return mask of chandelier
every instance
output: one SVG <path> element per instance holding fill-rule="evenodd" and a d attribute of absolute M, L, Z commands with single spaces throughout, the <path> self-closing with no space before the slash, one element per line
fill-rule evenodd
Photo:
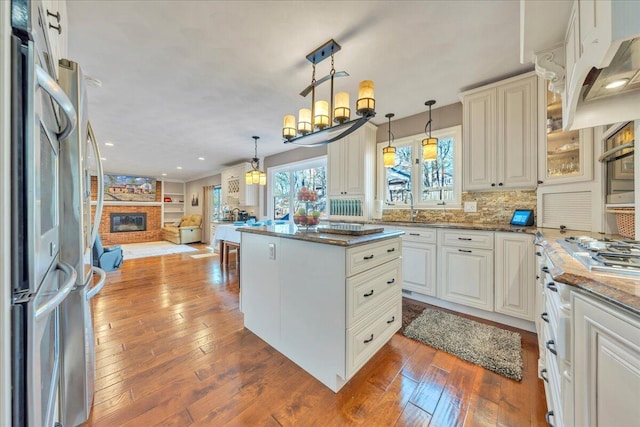
<path fill-rule="evenodd" d="M 251 162 L 252 170 L 245 173 L 245 181 L 247 185 L 256 184 L 262 185 L 266 185 L 266 174 L 259 170 L 259 159 L 257 156 L 257 141 L 259 138 L 259 136 L 253 136 L 254 142 L 254 156 Z"/>
<path fill-rule="evenodd" d="M 425 105 L 429 107 L 429 118 L 427 123 L 425 126 L 425 133 L 428 137 L 422 140 L 423 154 L 423 161 L 433 161 L 437 160 L 438 138 L 432 137 L 431 134 L 431 127 L 432 123 L 431 112 L 431 107 L 437 102 L 434 100 L 429 100 L 425 102 Z"/>
<path fill-rule="evenodd" d="M 396 148 L 391 146 L 392 141 L 393 139 L 393 135 L 391 131 L 391 118 L 395 116 L 393 113 L 389 113 L 384 116 L 387 117 L 389 121 L 388 128 L 388 137 L 389 139 L 388 146 L 383 148 L 383 163 L 384 167 L 395 167 L 395 156 Z"/>
<path fill-rule="evenodd" d="M 311 92 L 311 109 L 300 108 L 297 125 L 295 115 L 285 115 L 283 124 L 282 135 L 286 143 L 308 146 L 315 146 L 324 145 L 343 138 L 353 132 L 375 116 L 374 81 L 367 80 L 360 82 L 358 96 L 356 103 L 356 113 L 360 118 L 351 120 L 351 112 L 348 92 L 340 92 L 334 95 L 334 78 L 350 75 L 344 71 L 336 72 L 334 65 L 334 54 L 342 48 L 338 43 L 331 39 L 305 57 L 312 63 L 312 75 L 311 84 L 299 94 L 305 98 Z M 316 80 L 316 65 L 328 57 L 331 57 L 331 69 L 328 75 Z M 330 80 L 330 93 L 329 102 L 322 100 L 316 100 L 316 87 Z"/>

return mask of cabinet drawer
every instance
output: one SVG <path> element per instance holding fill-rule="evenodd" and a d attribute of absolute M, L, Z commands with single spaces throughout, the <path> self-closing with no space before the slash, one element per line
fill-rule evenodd
<path fill-rule="evenodd" d="M 347 328 L 353 326 L 357 321 L 373 311 L 395 296 L 401 295 L 401 262 L 400 257 L 375 268 L 366 272 L 361 273 L 347 279 Z"/>
<path fill-rule="evenodd" d="M 380 242 L 352 248 L 347 250 L 347 276 L 351 276 L 382 264 L 401 255 L 401 238 L 395 238 Z"/>
<path fill-rule="evenodd" d="M 407 241 L 427 243 L 437 243 L 437 230 L 429 228 L 420 228 L 416 227 L 414 228 L 397 228 L 400 230 L 406 232 L 401 237 L 403 241 Z"/>
<path fill-rule="evenodd" d="M 448 246 L 456 246 L 468 248 L 487 249 L 493 249 L 494 245 L 494 234 L 491 232 L 483 232 L 464 230 L 440 230 L 440 244 Z"/>
<path fill-rule="evenodd" d="M 396 331 L 400 329 L 402 322 L 402 303 L 401 297 L 399 294 L 378 310 L 365 318 L 353 328 L 347 329 L 347 379 L 351 378 L 370 358 L 376 352 L 391 338 Z"/>

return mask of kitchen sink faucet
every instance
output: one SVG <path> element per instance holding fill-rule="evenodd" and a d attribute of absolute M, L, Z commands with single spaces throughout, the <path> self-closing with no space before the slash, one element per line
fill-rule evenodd
<path fill-rule="evenodd" d="M 405 191 L 405 198 L 404 202 L 406 203 L 408 198 L 409 199 L 410 205 L 410 222 L 414 222 L 417 215 L 417 214 L 414 209 L 414 199 L 411 191 L 409 191 L 411 190 Z"/>

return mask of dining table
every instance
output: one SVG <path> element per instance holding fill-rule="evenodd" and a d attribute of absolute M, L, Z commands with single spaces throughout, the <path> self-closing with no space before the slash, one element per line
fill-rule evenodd
<path fill-rule="evenodd" d="M 242 226 L 231 224 L 220 224 L 216 226 L 214 238 L 214 245 L 219 245 L 220 262 L 221 264 L 225 262 L 225 255 L 224 246 L 225 242 L 229 242 L 234 243 L 238 245 L 240 244 L 240 238 L 241 234 L 237 229 Z"/>

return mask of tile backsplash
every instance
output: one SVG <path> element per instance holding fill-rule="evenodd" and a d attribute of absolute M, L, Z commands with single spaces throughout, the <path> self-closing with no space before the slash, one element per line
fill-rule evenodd
<path fill-rule="evenodd" d="M 515 209 L 532 209 L 536 213 L 537 198 L 535 189 L 530 191 L 504 191 L 482 192 L 462 192 L 462 202 L 477 201 L 477 213 L 468 213 L 461 209 L 417 209 L 416 222 L 426 222 L 475 223 L 508 223 Z M 410 209 L 384 209 L 382 221 L 410 221 Z"/>

